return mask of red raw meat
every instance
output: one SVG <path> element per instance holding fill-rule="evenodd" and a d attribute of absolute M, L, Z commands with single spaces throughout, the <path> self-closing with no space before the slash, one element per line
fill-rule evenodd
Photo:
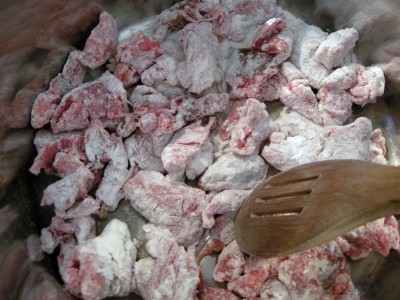
<path fill-rule="evenodd" d="M 114 19 L 111 15 L 106 12 L 102 12 L 99 17 L 99 23 L 92 31 L 90 35 L 86 41 L 85 46 L 79 58 L 80 62 L 84 65 L 93 69 L 94 69 L 102 65 L 114 54 L 115 54 L 118 43 L 118 34 L 117 25 Z"/>
<path fill-rule="evenodd" d="M 175 133 L 171 141 L 164 149 L 161 155 L 162 163 L 170 178 L 179 181 L 183 181 L 185 174 L 188 179 L 192 180 L 204 172 L 207 167 L 213 163 L 213 147 L 209 139 L 210 127 L 215 123 L 215 119 L 206 126 L 201 126 L 201 121 L 198 121 L 181 129 Z"/>
<path fill-rule="evenodd" d="M 296 111 L 318 124 L 322 124 L 322 117 L 318 107 L 318 102 L 316 97 L 310 86 L 308 81 L 299 70 L 293 64 L 289 62 L 285 62 L 282 66 L 282 74 L 286 81 L 279 90 L 278 94 L 280 99 L 282 103 Z"/>
<path fill-rule="evenodd" d="M 128 137 L 136 130 L 137 126 L 137 122 L 136 117 L 134 113 L 129 113 L 125 115 L 123 120 L 118 124 L 116 131 L 116 133 L 120 136 L 124 138 Z"/>
<path fill-rule="evenodd" d="M 318 159 L 320 160 L 343 159 L 355 159 L 367 161 L 369 160 L 372 126 L 371 121 L 364 117 L 360 117 L 350 124 L 345 126 L 332 126 L 324 128 L 324 134 L 323 151 L 319 154 Z"/>
<path fill-rule="evenodd" d="M 206 287 L 204 291 L 204 300 L 239 300 L 239 299 L 236 295 L 225 289 L 218 287 Z"/>
<path fill-rule="evenodd" d="M 75 172 L 50 185 L 44 190 L 43 195 L 41 202 L 42 206 L 54 204 L 55 208 L 58 210 L 64 211 L 68 209 L 78 200 L 85 198 L 87 194 L 93 187 L 95 177 L 91 171 L 85 167 L 79 167 Z"/>
<path fill-rule="evenodd" d="M 124 141 L 125 148 L 131 167 L 137 165 L 140 170 L 151 170 L 160 172 L 164 172 L 164 168 L 160 157 L 156 156 L 154 149 L 152 137 L 150 134 L 139 133 L 135 133 Z"/>
<path fill-rule="evenodd" d="M 157 57 L 162 56 L 162 51 L 160 47 L 160 42 L 157 40 L 147 36 L 141 32 L 136 32 L 130 36 L 127 40 L 118 45 L 114 63 L 116 64 L 114 74 L 118 79 L 122 81 L 124 87 L 129 88 L 140 79 L 140 75 L 148 68 L 155 64 Z"/>
<path fill-rule="evenodd" d="M 342 65 L 346 56 L 350 54 L 355 46 L 357 39 L 358 41 L 359 36 L 358 32 L 353 28 L 348 28 L 339 30 L 328 35 L 326 39 L 322 42 L 316 51 L 314 58 L 322 64 L 328 69 L 333 69 L 334 67 L 338 67 Z"/>
<path fill-rule="evenodd" d="M 243 100 L 239 101 L 234 101 L 231 108 L 229 113 L 226 119 L 221 126 L 219 130 L 219 136 L 222 140 L 226 140 L 230 138 L 231 132 L 234 126 L 236 125 L 240 118 L 239 110 L 246 102 L 246 100 Z"/>
<path fill-rule="evenodd" d="M 226 76 L 226 82 L 231 86 L 232 90 L 230 94 L 234 98 L 255 98 L 260 101 L 271 101 L 278 98 L 278 91 L 281 79 L 277 68 L 272 65 L 273 56 L 265 52 L 257 51 L 253 49 L 241 49 L 233 52 L 228 61 L 228 64 L 225 76 Z"/>
<path fill-rule="evenodd" d="M 57 153 L 62 152 L 66 154 L 70 154 L 79 159 L 86 164 L 87 158 L 85 153 L 84 144 L 84 137 L 83 133 L 77 132 L 57 134 L 53 134 L 46 130 L 41 130 L 36 133 L 34 141 L 38 154 L 29 170 L 32 174 L 38 175 L 42 169 L 45 169 L 47 173 L 52 171 L 51 167 Z"/>
<path fill-rule="evenodd" d="M 61 176 L 59 177 L 64 177 L 69 175 L 69 174 L 73 173 L 80 167 L 84 166 L 84 163 L 78 158 L 80 157 L 75 154 L 63 152 L 57 152 L 54 158 L 52 165 L 57 175 Z"/>
<path fill-rule="evenodd" d="M 232 241 L 229 245 L 224 248 L 218 257 L 218 261 L 214 269 L 213 273 L 213 277 L 215 281 L 220 282 L 228 281 L 232 281 L 240 277 L 243 272 L 244 268 L 245 261 L 244 254 L 240 251 L 239 247 L 236 242 L 237 241 Z"/>
<path fill-rule="evenodd" d="M 338 243 L 344 253 L 354 260 L 366 257 L 373 249 L 384 256 L 388 256 L 391 249 L 398 249 L 400 240 L 398 228 L 398 222 L 394 216 L 390 216 L 373 221 L 352 231 L 338 239 Z"/>
<path fill-rule="evenodd" d="M 101 299 L 114 296 L 126 296 L 132 292 L 134 288 L 134 275 L 133 271 L 135 266 L 136 253 L 136 249 L 129 232 L 127 225 L 121 221 L 113 219 L 107 225 L 99 236 L 96 237 L 76 246 L 70 245 L 64 246 L 58 258 L 59 270 L 61 275 L 66 285 L 67 290 L 77 297 L 85 299 Z"/>
<path fill-rule="evenodd" d="M 215 223 L 215 215 L 222 215 L 231 212 L 236 212 L 240 207 L 242 203 L 251 192 L 251 190 L 225 190 L 215 195 L 207 205 L 202 213 L 203 227 L 207 229 L 214 227 Z"/>
<path fill-rule="evenodd" d="M 261 145 L 271 136 L 272 132 L 276 131 L 276 127 L 267 112 L 265 104 L 261 103 L 257 100 L 250 97 L 241 108 L 238 109 L 239 119 L 237 123 L 233 126 L 231 133 L 230 147 L 234 153 L 241 155 L 250 155 L 259 153 Z"/>
<path fill-rule="evenodd" d="M 48 227 L 41 229 L 41 246 L 43 251 L 47 253 L 51 254 L 58 245 L 66 243 L 76 243 L 80 244 L 91 238 L 95 237 L 96 229 L 96 224 L 94 219 L 90 216 L 81 217 L 69 220 L 64 220 L 58 217 L 53 217 L 51 223 Z"/>
<path fill-rule="evenodd" d="M 65 64 L 61 73 L 51 81 L 48 90 L 38 95 L 33 105 L 31 116 L 31 125 L 35 128 L 41 128 L 49 122 L 55 112 L 60 101 L 63 96 L 73 89 L 79 86 L 83 81 L 87 69 L 80 63 L 79 59 L 80 51 L 72 51 L 70 54 L 66 63 Z"/>
<path fill-rule="evenodd" d="M 195 299 L 197 286 L 200 282 L 199 273 L 199 268 L 196 263 L 193 248 L 186 251 L 183 247 L 178 245 L 170 231 L 166 229 L 159 228 L 151 224 L 145 224 L 143 228 L 147 240 L 146 249 L 150 256 L 140 260 L 135 264 L 135 277 L 137 288 L 144 300 L 161 299 L 173 299 L 180 300 Z"/>
<path fill-rule="evenodd" d="M 199 94 L 222 81 L 222 72 L 219 66 L 220 64 L 217 57 L 218 40 L 216 36 L 212 33 L 213 29 L 211 24 L 206 22 L 202 22 L 195 24 L 189 24 L 182 29 L 179 33 L 181 41 L 181 45 L 185 53 L 186 61 L 178 64 L 176 74 L 180 83 L 184 88 L 193 93 Z"/>
<path fill-rule="evenodd" d="M 349 276 L 350 270 L 345 258 L 336 242 L 332 242 L 328 244 L 307 250 L 297 254 L 292 255 L 280 262 L 278 269 L 278 277 L 281 282 L 285 284 L 292 298 L 297 299 L 320 299 L 324 294 L 329 293 L 328 289 L 335 284 L 335 279 L 344 274 L 342 279 L 346 278 L 347 282 L 341 283 L 349 289 L 346 291 L 341 290 L 340 294 L 347 292 L 354 295 L 354 287 Z M 334 293 L 339 291 L 335 289 L 329 292 L 335 297 L 340 297 Z"/>
<path fill-rule="evenodd" d="M 160 173 L 153 171 L 139 171 L 137 175 L 127 181 L 123 189 L 125 198 L 129 199 L 132 206 L 148 220 L 158 226 L 162 226 L 168 228 L 174 236 L 178 244 L 188 246 L 197 243 L 202 233 L 201 218 L 201 214 L 208 202 L 208 198 L 204 191 L 194 188 L 188 186 L 183 183 L 170 182 Z"/>
<path fill-rule="evenodd" d="M 369 158 L 370 156 L 370 161 L 374 163 L 387 164 L 388 162 L 386 158 L 385 157 L 387 150 L 386 152 L 385 138 L 383 137 L 381 129 L 376 129 L 372 131 L 371 136 L 370 153 Z"/>
<path fill-rule="evenodd" d="M 253 40 L 253 48 L 257 50 L 265 52 L 273 56 L 270 66 L 275 66 L 280 64 L 290 57 L 292 49 L 293 41 L 293 37 L 291 31 L 287 29 L 286 20 L 279 18 L 271 18 L 260 27 L 257 32 Z"/>
<path fill-rule="evenodd" d="M 208 168 L 199 180 L 199 187 L 208 191 L 222 191 L 228 189 L 254 189 L 265 176 L 269 167 L 259 155 L 240 156 L 232 153 L 229 153 L 222 156 Z"/>
<path fill-rule="evenodd" d="M 107 71 L 98 79 L 92 82 L 86 83 L 73 90 L 62 98 L 60 105 L 57 108 L 51 120 L 52 129 L 56 133 L 62 131 L 67 131 L 79 129 L 84 129 L 89 127 L 90 121 L 98 119 L 103 120 L 115 120 L 120 121 L 121 115 L 128 112 L 127 103 L 127 94 L 120 81 L 114 76 Z"/>

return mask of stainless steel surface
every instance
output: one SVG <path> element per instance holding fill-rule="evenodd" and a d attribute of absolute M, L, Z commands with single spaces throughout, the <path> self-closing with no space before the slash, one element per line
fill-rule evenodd
<path fill-rule="evenodd" d="M 90 1 L 86 0 L 2 0 L 0 4 L 0 114 L 0 295 L 0 299 L 32 299 L 42 291 L 52 292 L 52 299 L 67 299 L 72 298 L 63 291 L 53 256 L 48 256 L 38 265 L 27 258 L 25 240 L 29 234 L 36 233 L 50 222 L 51 209 L 38 207 L 40 194 L 51 178 L 31 175 L 26 171 L 34 156 L 32 144 L 33 131 L 28 125 L 31 101 L 12 102 L 22 88 L 33 97 L 47 86 L 50 79 L 60 70 L 68 52 L 74 47 L 80 48 L 90 30 L 96 23 L 101 6 L 115 17 L 121 32 L 128 32 L 132 26 L 170 6 L 174 1 L 155 0 L 151 1 L 119 0 Z M 368 64 L 375 63 L 385 68 L 389 84 L 385 95 L 375 105 L 368 105 L 355 111 L 353 118 L 363 115 L 372 119 L 374 127 L 382 127 L 387 142 L 389 162 L 394 165 L 400 165 L 400 98 L 397 93 L 400 89 L 398 77 L 400 72 L 400 20 L 397 16 L 400 11 L 400 2 L 395 0 L 376 1 L 368 0 L 331 1 L 327 0 L 282 0 L 278 3 L 306 20 L 330 31 L 348 26 L 354 26 L 362 32 L 356 53 Z M 397 282 L 400 277 L 400 258 L 393 252 L 388 258 L 373 254 L 363 260 L 352 263 L 352 275 L 362 299 L 400 299 L 400 286 Z M 211 258 L 201 263 L 205 266 L 206 282 L 212 284 L 209 271 L 214 262 Z M 25 111 L 17 117 L 15 111 Z"/>

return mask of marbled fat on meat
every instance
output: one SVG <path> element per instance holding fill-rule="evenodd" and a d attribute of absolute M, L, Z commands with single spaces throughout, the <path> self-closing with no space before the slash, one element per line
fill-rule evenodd
<path fill-rule="evenodd" d="M 133 207 L 152 223 L 156 225 L 168 228 L 174 236 L 178 244 L 188 246 L 197 243 L 202 233 L 201 214 L 208 202 L 208 198 L 203 190 L 187 186 L 183 183 L 171 182 L 166 179 L 162 174 L 154 171 L 139 171 L 137 175 L 127 181 L 123 189 L 125 198 L 129 199 Z"/>
<path fill-rule="evenodd" d="M 150 256 L 140 260 L 135 264 L 135 277 L 137 288 L 144 300 L 163 299 L 183 299 L 181 300 L 195 299 L 197 286 L 200 282 L 199 275 L 200 270 L 195 260 L 193 249 L 187 251 L 175 241 L 174 236 L 169 230 L 157 227 L 151 224 L 145 224 L 143 228 L 147 240 L 146 249 Z"/>

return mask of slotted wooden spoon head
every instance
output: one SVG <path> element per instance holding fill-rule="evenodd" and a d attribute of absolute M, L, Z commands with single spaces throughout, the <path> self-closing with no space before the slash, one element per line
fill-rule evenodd
<path fill-rule="evenodd" d="M 272 257 L 292 254 L 321 244 L 342 235 L 359 226 L 381 217 L 400 212 L 400 168 L 352 160 L 336 160 L 305 164 L 274 176 L 261 183 L 244 202 L 235 220 L 235 228 L 236 240 L 240 248 L 247 254 L 264 257 Z"/>

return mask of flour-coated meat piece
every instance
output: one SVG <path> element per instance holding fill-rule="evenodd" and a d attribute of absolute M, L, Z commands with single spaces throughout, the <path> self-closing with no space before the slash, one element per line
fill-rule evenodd
<path fill-rule="evenodd" d="M 94 69 L 102 65 L 114 54 L 115 54 L 118 43 L 118 32 L 117 25 L 114 19 L 111 15 L 104 11 L 100 14 L 99 18 L 99 22 L 97 26 L 92 30 L 90 35 L 86 41 L 84 49 L 82 51 L 80 58 L 79 58 L 82 64 L 93 69 Z"/>
<path fill-rule="evenodd" d="M 167 228 L 172 232 L 178 244 L 188 246 L 197 243 L 202 233 L 201 214 L 208 202 L 208 197 L 205 192 L 199 189 L 190 187 L 182 183 L 172 182 L 168 180 L 160 173 L 153 171 L 139 171 L 135 176 L 127 181 L 123 189 L 125 198 L 130 200 L 132 206 L 148 220 L 155 225 Z"/>
<path fill-rule="evenodd" d="M 319 154 L 318 159 L 320 160 L 343 159 L 355 159 L 367 161 L 369 160 L 370 146 L 371 141 L 370 141 L 372 130 L 372 125 L 370 120 L 364 117 L 360 117 L 352 123 L 345 126 L 333 126 L 325 127 L 323 135 L 324 136 L 323 151 Z"/>
<path fill-rule="evenodd" d="M 293 40 L 293 36 L 290 30 L 287 29 L 286 22 L 283 18 L 271 18 L 266 22 L 259 28 L 253 41 L 253 48 L 270 54 L 274 56 L 271 62 L 271 66 L 275 66 L 280 64 L 289 58 L 292 50 Z"/>
<path fill-rule="evenodd" d="M 48 227 L 42 229 L 40 238 L 42 250 L 50 255 L 58 245 L 66 243 L 70 243 L 77 244 L 82 243 L 89 239 L 95 237 L 96 229 L 96 225 L 95 221 L 92 216 L 88 216 L 80 217 L 69 220 L 65 220 L 57 216 L 52 218 L 51 223 Z"/>
<path fill-rule="evenodd" d="M 123 84 L 124 88 L 129 88 L 135 83 L 140 80 L 140 76 L 146 69 L 155 64 L 157 57 L 162 56 L 162 51 L 160 47 L 160 42 L 157 40 L 147 36 L 140 31 L 134 33 L 125 41 L 118 45 L 116 54 L 114 58 L 115 69 L 114 70 L 114 74 Z"/>
<path fill-rule="evenodd" d="M 56 209 L 64 211 L 71 207 L 76 201 L 84 198 L 93 187 L 93 183 L 95 178 L 93 174 L 90 170 L 83 166 L 78 168 L 75 172 L 70 174 L 50 185 L 44 190 L 42 199 L 41 200 L 41 205 L 43 206 L 55 204 L 54 205 Z"/>
<path fill-rule="evenodd" d="M 99 212 L 101 203 L 98 199 L 94 199 L 93 197 L 89 196 L 88 196 L 81 201 L 75 202 L 75 203 L 72 207 L 65 211 L 61 210 L 55 210 L 56 216 L 65 219 L 73 219 L 93 215 Z"/>
<path fill-rule="evenodd" d="M 197 24 L 187 24 L 179 33 L 181 40 L 181 45 L 184 50 L 186 58 L 186 62 L 179 62 L 176 74 L 181 85 L 189 91 L 198 94 L 210 88 L 215 83 L 217 84 L 222 81 L 222 72 L 219 67 L 217 56 L 218 39 L 212 32 L 213 29 L 211 24 L 206 22 L 202 22 Z"/>
<path fill-rule="evenodd" d="M 231 97 L 236 98 L 255 98 L 261 101 L 270 101 L 278 98 L 277 93 L 280 82 L 280 77 L 278 73 L 278 69 L 272 64 L 273 56 L 269 53 L 257 51 L 253 49 L 240 49 L 233 52 L 228 61 L 227 68 L 225 73 L 226 81 L 232 88 Z"/>
<path fill-rule="evenodd" d="M 144 85 L 139 85 L 135 87 L 129 100 L 132 105 L 134 114 L 140 116 L 150 112 L 156 112 L 161 109 L 170 107 L 170 103 L 169 99 L 155 89 Z"/>
<path fill-rule="evenodd" d="M 279 98 L 282 103 L 296 111 L 318 124 L 322 124 L 322 117 L 318 107 L 318 102 L 316 97 L 310 86 L 308 81 L 296 66 L 289 62 L 282 63 L 282 74 L 286 81 L 282 81 L 282 86 L 278 92 Z"/>
<path fill-rule="evenodd" d="M 122 114 L 128 112 L 127 103 L 127 93 L 122 84 L 116 77 L 108 72 L 106 72 L 99 78 L 91 82 L 83 84 L 70 92 L 63 97 L 60 104 L 57 108 L 51 120 L 51 125 L 54 132 L 68 131 L 72 130 L 89 128 L 90 121 L 98 119 L 103 120 L 120 120 Z"/>
<path fill-rule="evenodd" d="M 153 147 L 153 149 L 155 156 L 160 158 L 163 150 L 165 146 L 169 143 L 173 135 L 173 133 L 169 131 L 166 132 L 166 131 L 159 128 L 158 128 L 150 133 Z M 159 124 L 162 123 L 159 118 Z"/>
<path fill-rule="evenodd" d="M 355 46 L 356 42 L 359 37 L 357 30 L 353 28 L 345 28 L 332 33 L 328 35 L 326 39 L 322 42 L 318 48 L 315 53 L 315 59 L 324 65 L 328 69 L 332 69 L 341 65 L 346 56 L 350 54 Z"/>
<path fill-rule="evenodd" d="M 385 79 L 384 74 L 382 69 L 376 66 L 366 67 L 357 64 L 353 64 L 349 66 L 349 67 L 355 70 L 357 78 L 357 84 L 350 88 L 349 92 L 353 95 L 353 102 L 359 105 L 363 106 L 368 103 L 375 103 L 377 97 L 381 96 L 384 92 L 385 86 Z"/>
<path fill-rule="evenodd" d="M 215 224 L 215 215 L 222 215 L 228 212 L 237 212 L 243 202 L 246 198 L 251 192 L 251 190 L 225 190 L 215 195 L 207 205 L 202 213 L 203 227 L 208 229 L 213 227 Z"/>
<path fill-rule="evenodd" d="M 320 109 L 324 126 L 330 126 L 341 125 L 347 121 L 350 117 L 352 112 L 353 97 L 349 93 L 345 91 L 332 91 L 325 89 L 323 86 L 318 92 L 317 96 L 320 101 L 319 104 Z"/>
<path fill-rule="evenodd" d="M 211 125 L 201 126 L 201 121 L 198 121 L 177 131 L 170 142 L 163 150 L 161 157 L 164 167 L 170 177 L 179 181 L 184 179 L 184 174 L 189 179 L 193 180 L 199 175 L 203 173 L 206 168 L 213 162 L 213 156 L 212 152 L 213 148 L 211 143 L 208 137 Z M 205 154 L 200 157 L 204 160 L 195 158 L 203 152 Z"/>
<path fill-rule="evenodd" d="M 237 300 L 239 299 L 236 295 L 229 291 L 223 288 L 219 287 L 206 287 L 204 291 L 204 300 Z"/>
<path fill-rule="evenodd" d="M 62 152 L 58 152 L 54 157 L 54 162 L 53 160 L 52 166 L 54 169 L 57 175 L 61 176 L 59 177 L 64 177 L 70 174 L 75 172 L 79 167 L 84 166 L 84 163 L 78 158 L 80 157 L 76 155 L 71 153 Z"/>
<path fill-rule="evenodd" d="M 84 136 L 82 132 L 70 132 L 58 134 L 54 134 L 49 131 L 42 129 L 36 133 L 34 141 L 35 146 L 38 153 L 29 171 L 37 176 L 43 168 L 47 172 L 52 172 L 52 165 L 57 153 L 61 152 L 72 155 L 79 158 L 82 162 L 86 163 L 88 158 L 85 153 L 84 144 Z"/>
<path fill-rule="evenodd" d="M 51 119 L 56 110 L 61 98 L 70 91 L 82 84 L 87 69 L 80 63 L 79 59 L 80 51 L 72 51 L 69 56 L 63 68 L 62 72 L 57 75 L 50 83 L 48 90 L 38 95 L 33 104 L 31 115 L 31 125 L 35 128 L 40 128 L 47 124 Z"/>
<path fill-rule="evenodd" d="M 244 255 L 239 248 L 235 240 L 228 245 L 224 248 L 218 257 L 218 260 L 213 272 L 213 277 L 215 281 L 220 282 L 228 281 L 229 282 L 234 280 L 240 277 L 244 269 L 245 259 Z"/>
<path fill-rule="evenodd" d="M 258 155 L 240 156 L 233 153 L 229 153 L 222 156 L 208 168 L 199 180 L 199 187 L 207 191 L 220 191 L 228 189 L 252 189 L 256 187 L 263 178 L 265 178 L 268 168 L 268 166 L 262 158 Z"/>
<path fill-rule="evenodd" d="M 313 162 L 318 160 L 318 156 L 322 150 L 322 135 L 323 127 L 313 122 L 302 115 L 286 107 L 281 113 L 279 118 L 274 121 L 279 130 L 273 133 L 272 133 L 269 144 L 265 146 L 262 152 L 262 155 L 267 162 L 279 170 L 283 171 L 302 164 Z"/>
<path fill-rule="evenodd" d="M 178 245 L 172 233 L 167 229 L 157 227 L 151 224 L 147 224 L 142 227 L 147 241 L 146 249 L 150 256 L 136 262 L 134 271 L 137 288 L 144 300 L 163 299 L 173 299 L 182 300 L 195 299 L 197 287 L 200 281 L 200 271 L 195 259 L 193 248 L 187 250 L 183 247 Z"/>
<path fill-rule="evenodd" d="M 385 157 L 387 150 L 386 151 L 385 139 L 382 133 L 381 129 L 374 129 L 371 134 L 370 155 L 370 161 L 374 163 L 385 164 L 389 163 Z"/>
<path fill-rule="evenodd" d="M 172 108 L 178 112 L 175 117 L 178 123 L 184 123 L 201 119 L 208 116 L 211 116 L 217 113 L 222 112 L 227 108 L 229 101 L 229 95 L 225 93 L 217 94 L 211 93 L 197 99 L 191 98 L 181 99 L 177 99 L 171 104 Z"/>
<path fill-rule="evenodd" d="M 137 122 L 136 115 L 133 113 L 126 113 L 122 121 L 117 125 L 116 133 L 120 136 L 124 138 L 129 137 L 137 128 Z"/>
<path fill-rule="evenodd" d="M 76 296 L 85 299 L 101 299 L 114 296 L 126 296 L 132 292 L 134 288 L 134 271 L 136 255 L 136 249 L 129 232 L 127 225 L 121 221 L 113 218 L 106 226 L 100 235 L 83 243 L 76 246 L 65 249 L 58 258 L 59 269 L 61 276 L 65 283 L 67 290 Z"/>
<path fill-rule="evenodd" d="M 322 80 L 328 76 L 331 71 L 315 59 L 315 52 L 328 35 L 328 33 L 324 32 L 318 27 L 306 24 L 306 23 L 287 12 L 282 13 L 287 23 L 288 28 L 293 34 L 294 39 L 293 40 L 292 54 L 289 59 L 303 74 L 309 81 L 312 88 L 320 89 Z"/>
<path fill-rule="evenodd" d="M 331 242 L 327 244 L 317 247 L 289 256 L 288 259 L 281 261 L 278 267 L 278 277 L 281 282 L 285 284 L 292 298 L 297 299 L 320 299 L 324 294 L 329 294 L 333 297 L 339 297 L 338 290 L 332 289 L 331 291 L 325 290 L 335 284 L 336 277 L 343 276 L 347 281 L 347 291 L 341 289 L 340 294 L 348 293 L 351 294 L 355 292 L 350 276 L 350 270 L 345 257 L 336 242 Z"/>
<path fill-rule="evenodd" d="M 217 242 L 223 246 L 230 244 L 235 238 L 235 233 L 234 222 L 238 211 L 228 211 L 219 216 L 215 218 L 214 226 L 210 229 L 210 239 Z"/>
<path fill-rule="evenodd" d="M 177 63 L 173 57 L 164 54 L 156 58 L 155 64 L 144 71 L 141 75 L 141 80 L 145 85 L 150 86 L 161 84 L 166 84 L 172 86 L 177 86 L 179 83 L 178 79 L 176 75 Z"/>
<path fill-rule="evenodd" d="M 341 250 L 353 260 L 362 258 L 367 256 L 372 250 L 376 251 L 382 255 L 385 256 L 389 255 L 390 250 L 393 249 L 397 250 L 399 247 L 399 242 L 400 240 L 398 228 L 398 222 L 394 216 L 384 217 L 357 228 L 341 237 L 348 243 L 347 247 L 343 247 Z M 338 244 L 342 247 L 341 243 Z"/>
<path fill-rule="evenodd" d="M 276 129 L 276 127 L 267 112 L 265 104 L 261 103 L 257 100 L 250 97 L 241 108 L 238 109 L 239 119 L 235 126 L 232 129 L 231 134 L 230 147 L 234 153 L 241 155 L 251 155 L 259 153 L 261 145 L 267 140 Z"/>
<path fill-rule="evenodd" d="M 230 138 L 232 130 L 239 120 L 240 118 L 239 109 L 246 104 L 246 100 L 242 100 L 240 101 L 234 101 L 230 109 L 230 111 L 227 117 L 223 123 L 222 124 L 219 130 L 219 137 L 224 141 Z"/>
<path fill-rule="evenodd" d="M 151 134 L 137 133 L 128 138 L 124 141 L 124 145 L 131 167 L 137 165 L 140 170 L 151 170 L 160 172 L 164 172 L 164 168 L 160 157 L 156 156 L 154 149 Z"/>
<path fill-rule="evenodd" d="M 261 289 L 260 296 L 260 300 L 290 300 L 291 298 L 289 292 L 284 284 L 277 279 L 268 279 L 263 285 Z"/>
<path fill-rule="evenodd" d="M 223 5 L 227 7 L 231 12 L 231 25 L 228 38 L 230 40 L 237 42 L 247 41 L 249 34 L 250 36 L 250 44 L 255 33 L 257 28 L 276 14 L 276 5 L 275 1 L 265 0 L 249 0 L 247 1 L 224 1 Z"/>

